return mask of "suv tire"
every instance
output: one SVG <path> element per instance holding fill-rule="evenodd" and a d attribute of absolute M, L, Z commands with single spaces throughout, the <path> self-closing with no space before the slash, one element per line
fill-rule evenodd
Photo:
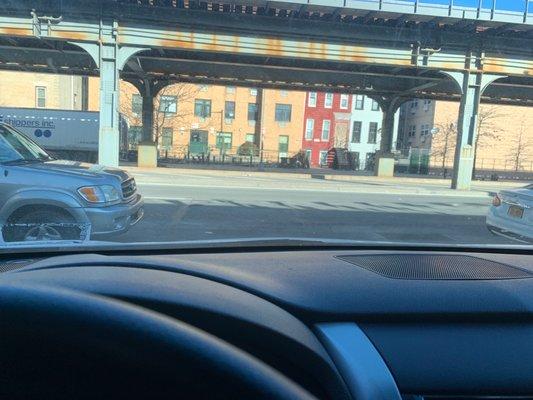
<path fill-rule="evenodd" d="M 81 231 L 79 227 L 73 226 L 75 222 L 73 218 L 65 213 L 53 210 L 37 210 L 25 214 L 14 220 L 10 220 L 8 225 L 4 229 L 3 234 L 5 242 L 24 241 L 38 241 L 61 240 L 79 240 L 81 235 Z M 61 225 L 66 223 L 66 227 Z"/>

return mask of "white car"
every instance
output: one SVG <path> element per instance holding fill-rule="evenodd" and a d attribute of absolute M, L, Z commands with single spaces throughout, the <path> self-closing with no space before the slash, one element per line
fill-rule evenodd
<path fill-rule="evenodd" d="M 533 185 L 529 185 L 522 188 L 501 191 L 494 198 L 487 217 L 486 221 L 488 229 L 493 233 L 524 242 L 533 242 Z"/>

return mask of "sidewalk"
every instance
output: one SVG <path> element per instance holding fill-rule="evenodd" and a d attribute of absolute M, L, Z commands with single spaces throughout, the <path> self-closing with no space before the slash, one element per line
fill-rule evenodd
<path fill-rule="evenodd" d="M 143 169 L 137 168 L 135 163 L 121 163 L 121 167 L 126 169 L 133 168 L 146 171 L 156 171 L 163 173 L 175 174 L 176 169 L 188 174 L 198 174 L 202 175 L 207 174 L 215 176 L 251 176 L 275 178 L 283 177 L 297 179 L 317 179 L 339 181 L 367 182 L 414 183 L 451 187 L 451 179 L 443 179 L 439 177 L 425 175 L 407 174 L 398 174 L 391 178 L 382 178 L 374 176 L 371 171 L 357 171 L 335 170 L 327 168 L 294 169 L 290 168 L 282 168 L 264 167 L 262 170 L 256 167 L 249 167 L 242 165 L 229 165 L 213 164 L 209 165 L 203 164 L 176 164 L 160 166 L 156 169 Z M 473 187 L 490 187 L 495 186 L 503 188 L 510 188 L 523 186 L 530 183 L 530 181 L 483 181 L 479 180 L 473 182 Z"/>
<path fill-rule="evenodd" d="M 474 182 L 470 191 L 458 191 L 450 189 L 451 181 L 442 179 L 413 177 L 404 177 L 382 178 L 371 176 L 360 176 L 356 175 L 323 173 L 319 174 L 306 172 L 267 172 L 220 169 L 190 168 L 154 168 L 122 167 L 137 176 L 138 182 L 150 185 L 164 185 L 178 186 L 182 185 L 201 186 L 204 181 L 195 179 L 177 182 L 174 178 L 181 174 L 198 178 L 212 178 L 216 183 L 217 177 L 234 178 L 223 182 L 222 186 L 229 188 L 233 187 L 257 189 L 325 190 L 341 192 L 410 195 L 431 195 L 466 197 L 489 197 L 499 190 L 524 186 L 525 182 L 502 182 L 480 181 Z"/>

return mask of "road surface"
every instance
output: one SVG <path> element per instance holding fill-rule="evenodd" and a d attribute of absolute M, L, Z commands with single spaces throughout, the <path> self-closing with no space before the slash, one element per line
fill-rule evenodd
<path fill-rule="evenodd" d="M 380 241 L 462 244 L 513 243 L 489 233 L 485 226 L 485 215 L 491 201 L 489 193 L 477 192 L 457 194 L 448 190 L 436 189 L 434 185 L 390 183 L 380 181 L 350 182 L 276 177 L 246 176 L 227 176 L 208 172 L 189 174 L 182 171 L 160 173 L 155 172 L 134 172 L 139 188 L 146 200 L 145 218 L 127 233 L 112 240 L 120 242 L 203 240 L 263 237 L 300 237 Z"/>

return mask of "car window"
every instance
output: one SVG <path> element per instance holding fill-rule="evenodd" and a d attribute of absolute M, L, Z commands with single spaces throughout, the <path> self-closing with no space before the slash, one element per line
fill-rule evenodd
<path fill-rule="evenodd" d="M 35 143 L 27 138 L 22 134 L 10 128 L 0 126 L 0 158 L 1 162 L 12 161 L 19 159 L 28 160 L 32 160 L 49 159 L 50 157 L 46 152 Z"/>
<path fill-rule="evenodd" d="M 532 1 L 424 0 L 374 0 L 338 2 L 295 0 L 289 2 L 235 1 L 100 0 L 98 8 L 89 2 L 51 2 L 3 0 L 0 18 L 0 252 L 39 246 L 47 250 L 59 245 L 114 248 L 153 246 L 223 246 L 227 243 L 345 243 L 355 246 L 529 246 L 533 241 L 533 205 L 527 191 L 533 189 L 533 98 L 531 40 L 533 29 Z"/>

